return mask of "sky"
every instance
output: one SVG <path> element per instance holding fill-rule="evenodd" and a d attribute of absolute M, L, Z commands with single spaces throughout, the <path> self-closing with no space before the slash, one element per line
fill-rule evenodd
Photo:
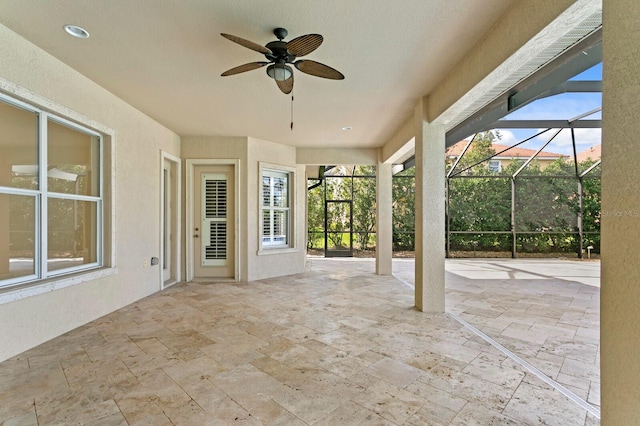
<path fill-rule="evenodd" d="M 558 95 L 538 100 L 508 115 L 504 119 L 517 119 L 521 120 L 528 119 L 562 119 L 567 120 L 578 116 L 594 109 L 601 107 L 602 103 L 602 93 L 565 93 Z M 601 143 L 601 129 L 575 129 L 577 153 Z M 572 154 L 571 129 L 563 129 L 545 149 L 545 151 L 563 154 Z M 500 143 L 506 145 L 512 145 L 545 129 L 499 129 L 501 137 Z M 573 80 L 602 80 L 602 65 L 601 63 L 569 79 Z M 518 146 L 524 148 L 537 149 L 545 143 L 556 132 L 552 130 Z M 601 119 L 601 111 L 584 118 L 587 119 Z"/>

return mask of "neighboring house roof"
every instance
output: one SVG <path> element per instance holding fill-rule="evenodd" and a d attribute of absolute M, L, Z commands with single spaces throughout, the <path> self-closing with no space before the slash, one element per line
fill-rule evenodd
<path fill-rule="evenodd" d="M 506 145 L 498 144 L 495 143 L 491 145 L 496 154 L 506 149 L 506 151 L 495 157 L 493 157 L 498 159 L 513 158 L 530 158 L 537 150 L 518 147 L 510 147 Z M 462 152 L 468 141 L 464 140 L 453 145 L 446 150 L 446 155 L 450 157 L 458 157 Z M 551 160 L 567 157 L 567 156 L 563 154 L 541 151 L 536 158 L 540 159 Z"/>
<path fill-rule="evenodd" d="M 577 160 L 579 163 L 588 159 L 594 160 L 598 160 L 601 159 L 601 144 L 600 144 L 593 146 L 577 154 Z"/>

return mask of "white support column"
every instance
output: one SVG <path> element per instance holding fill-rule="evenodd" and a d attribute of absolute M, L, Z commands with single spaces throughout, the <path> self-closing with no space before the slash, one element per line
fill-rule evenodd
<path fill-rule="evenodd" d="M 637 115 L 640 108 L 640 32 L 638 21 L 640 14 L 640 3 L 636 0 L 602 1 L 603 13 L 603 93 L 601 240 L 601 328 L 601 389 L 602 425 L 640 425 L 640 297 L 640 251 L 638 247 L 640 237 L 640 149 L 632 136 L 640 133 L 640 122 Z"/>
<path fill-rule="evenodd" d="M 392 171 L 392 164 L 378 162 L 376 170 L 376 271 L 377 275 L 392 275 Z"/>
<path fill-rule="evenodd" d="M 445 308 L 445 173 L 444 165 L 445 151 L 445 133 L 444 126 L 439 124 L 427 123 L 425 119 L 425 101 L 421 100 L 416 107 L 414 116 L 415 132 L 415 183 L 416 187 L 415 210 L 415 305 L 418 310 L 433 313 L 444 312 Z"/>

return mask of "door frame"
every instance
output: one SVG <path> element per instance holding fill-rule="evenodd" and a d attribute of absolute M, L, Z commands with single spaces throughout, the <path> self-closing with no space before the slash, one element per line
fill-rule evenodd
<path fill-rule="evenodd" d="M 160 161 L 160 222 L 159 226 L 160 230 L 159 235 L 160 250 L 159 255 L 159 271 L 160 291 L 168 287 L 181 281 L 182 277 L 181 265 L 182 261 L 181 248 L 182 244 L 181 231 L 181 209 L 182 211 L 181 192 L 182 184 L 181 159 L 178 157 L 161 150 Z M 176 278 L 165 283 L 163 275 L 164 256 L 165 228 L 164 206 L 165 202 L 164 173 L 164 166 L 165 162 L 173 163 L 175 175 L 172 179 L 172 184 L 175 188 L 175 194 L 173 194 L 175 211 L 174 214 L 175 219 L 171 252 L 176 254 L 171 257 L 176 260 L 171 263 L 172 274 Z"/>
<path fill-rule="evenodd" d="M 240 235 L 241 231 L 240 226 L 240 159 L 186 159 L 186 176 L 187 180 L 186 185 L 186 245 L 185 249 L 186 253 L 186 281 L 191 281 L 194 276 L 194 255 L 193 251 L 194 239 L 193 233 L 194 223 L 194 199 L 193 195 L 194 187 L 194 170 L 196 166 L 233 166 L 234 172 L 234 207 L 235 211 L 234 218 L 234 234 L 233 238 L 234 244 L 234 272 L 233 281 L 240 281 L 240 250 L 239 243 L 241 240 Z"/>

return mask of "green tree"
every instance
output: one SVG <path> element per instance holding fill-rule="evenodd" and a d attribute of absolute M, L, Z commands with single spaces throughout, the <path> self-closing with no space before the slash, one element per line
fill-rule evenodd
<path fill-rule="evenodd" d="M 583 248 L 590 246 L 594 247 L 593 252 L 600 253 L 600 236 L 601 214 L 601 181 L 599 175 L 582 178 L 583 200 L 583 218 L 582 220 L 584 236 L 583 243 Z"/>
<path fill-rule="evenodd" d="M 320 181 L 320 185 L 308 191 L 307 192 L 307 221 L 308 231 L 307 248 L 310 249 L 318 248 L 324 245 L 324 183 Z"/>
<path fill-rule="evenodd" d="M 327 237 L 330 243 L 330 248 L 343 248 L 348 244 L 348 240 L 344 240 L 348 235 L 347 231 L 351 228 L 349 211 L 346 203 L 329 203 L 326 213 L 327 217 Z M 351 200 L 351 179 L 344 176 L 351 175 L 348 167 L 344 166 L 339 166 L 332 170 L 336 177 L 328 176 L 325 178 L 326 192 L 326 201 L 340 201 Z"/>
<path fill-rule="evenodd" d="M 533 161 L 519 173 L 516 179 L 515 207 L 516 229 L 518 233 L 518 251 L 541 252 L 575 252 L 579 251 L 577 233 L 577 218 L 579 210 L 579 193 L 574 163 L 559 159 L 542 169 L 539 162 Z M 500 173 L 501 178 L 471 177 L 488 174 L 487 162 L 483 162 L 463 172 L 459 177 L 448 179 L 450 230 L 455 231 L 477 231 L 477 234 L 459 234 L 451 236 L 452 248 L 467 250 L 476 246 L 484 250 L 509 250 L 511 245 L 511 235 L 486 233 L 482 232 L 511 230 L 510 210 L 511 206 L 511 178 L 524 163 L 524 159 L 507 164 Z M 583 229 L 585 233 L 584 245 L 592 244 L 599 251 L 600 182 L 597 176 L 583 177 Z M 480 133 L 455 170 L 460 171 L 490 156 L 492 142 L 500 136 Z M 579 170 L 586 170 L 592 163 L 579 164 Z M 449 170 L 455 159 L 446 159 L 446 166 Z"/>
<path fill-rule="evenodd" d="M 488 131 L 477 134 L 469 148 L 461 158 L 454 172 L 456 173 L 469 167 L 495 154 L 492 144 L 496 142 L 500 137 L 499 133 L 495 133 Z M 483 162 L 465 171 L 464 174 L 468 175 L 473 174 L 487 174 L 488 170 L 488 162 Z M 445 171 L 448 173 L 455 162 L 457 158 L 450 158 L 447 156 L 445 163 Z"/>
<path fill-rule="evenodd" d="M 450 231 L 476 231 L 476 234 L 460 234 L 451 236 L 452 248 L 466 250 L 477 247 L 481 247 L 486 250 L 505 250 L 508 246 L 508 237 L 504 234 L 495 234 L 490 231 L 509 231 L 511 219 L 510 207 L 511 201 L 511 187 L 510 180 L 500 177 L 471 177 L 475 176 L 486 176 L 494 174 L 488 170 L 489 161 L 483 161 L 495 154 L 492 144 L 500 137 L 492 132 L 484 132 L 477 135 L 467 151 L 458 164 L 455 172 L 464 171 L 460 176 L 448 179 L 447 185 L 449 200 L 449 221 Z M 450 169 L 455 159 L 447 159 L 446 167 Z"/>
<path fill-rule="evenodd" d="M 414 230 L 415 226 L 415 169 L 412 167 L 397 174 L 392 181 L 392 196 L 393 202 L 392 213 L 393 245 L 395 250 L 414 250 L 415 244 Z"/>
<path fill-rule="evenodd" d="M 353 232 L 354 230 L 357 246 L 362 250 L 367 250 L 371 241 L 375 242 L 374 235 L 376 228 L 376 192 L 375 177 L 355 177 L 353 180 Z M 376 166 L 357 166 L 354 171 L 354 176 L 375 176 L 376 170 Z"/>

